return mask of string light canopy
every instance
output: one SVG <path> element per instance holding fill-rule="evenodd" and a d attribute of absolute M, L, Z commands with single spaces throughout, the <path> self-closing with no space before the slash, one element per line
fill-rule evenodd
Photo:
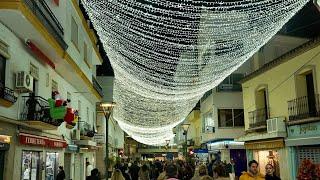
<path fill-rule="evenodd" d="M 156 139 L 154 131 L 165 136 L 176 125 L 182 122 L 203 94 L 217 85 L 225 78 L 240 66 L 262 46 L 298 11 L 309 1 L 306 0 L 179 0 L 82 0 L 86 10 L 94 25 L 108 55 L 115 74 L 115 80 L 114 99 L 117 103 L 113 115 L 116 120 L 121 123 L 124 130 L 134 138 L 142 143 L 149 144 L 163 136 Z"/>

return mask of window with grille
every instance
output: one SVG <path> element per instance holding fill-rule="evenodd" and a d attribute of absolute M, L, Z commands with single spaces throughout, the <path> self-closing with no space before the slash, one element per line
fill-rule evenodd
<path fill-rule="evenodd" d="M 58 83 L 56 81 L 52 80 L 52 92 L 57 91 L 58 91 Z"/>
<path fill-rule="evenodd" d="M 320 164 L 320 147 L 299 147 L 298 149 L 297 147 L 298 164 L 299 166 L 302 162 L 302 161 L 307 159 L 311 160 L 313 164 Z"/>
<path fill-rule="evenodd" d="M 30 75 L 34 77 L 35 79 L 39 80 L 39 68 L 38 67 L 31 63 L 30 64 Z"/>

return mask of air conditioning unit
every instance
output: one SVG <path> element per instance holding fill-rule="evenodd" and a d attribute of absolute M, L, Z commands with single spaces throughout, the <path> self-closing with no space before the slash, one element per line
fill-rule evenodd
<path fill-rule="evenodd" d="M 73 131 L 72 134 L 72 140 L 80 140 L 80 130 L 77 129 Z"/>
<path fill-rule="evenodd" d="M 16 73 L 16 88 L 21 92 L 32 92 L 33 90 L 33 78 L 30 74 L 25 71 L 21 71 Z"/>
<path fill-rule="evenodd" d="M 275 118 L 269 119 L 267 121 L 267 131 L 268 133 L 281 132 L 286 132 L 285 122 L 285 118 L 283 117 L 279 117 Z"/>

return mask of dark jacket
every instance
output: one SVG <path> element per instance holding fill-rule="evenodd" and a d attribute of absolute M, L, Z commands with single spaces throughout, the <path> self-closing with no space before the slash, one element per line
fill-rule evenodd
<path fill-rule="evenodd" d="M 140 168 L 138 165 L 134 164 L 129 168 L 129 171 L 131 175 L 131 179 L 134 180 L 138 180 L 139 176 L 139 172 Z"/>
<path fill-rule="evenodd" d="M 282 180 L 280 178 L 275 175 L 274 176 L 266 175 L 265 178 L 267 180 Z"/>
<path fill-rule="evenodd" d="M 64 180 L 65 178 L 65 174 L 64 170 L 60 170 L 56 177 L 56 180 Z"/>

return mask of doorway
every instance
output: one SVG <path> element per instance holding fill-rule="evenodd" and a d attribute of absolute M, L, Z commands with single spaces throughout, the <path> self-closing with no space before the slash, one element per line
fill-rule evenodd
<path fill-rule="evenodd" d="M 313 73 L 308 73 L 310 74 L 307 74 L 305 78 L 306 78 L 307 92 L 307 99 L 308 103 L 309 117 L 314 117 L 316 116 L 317 108 L 316 110 L 316 105 L 315 92 L 314 88 Z"/>
<path fill-rule="evenodd" d="M 66 180 L 70 180 L 72 178 L 70 177 L 74 177 L 70 174 L 72 173 L 71 166 L 72 162 L 71 157 L 71 153 L 65 153 L 64 156 L 64 169 L 66 177 L 65 178 Z"/>

